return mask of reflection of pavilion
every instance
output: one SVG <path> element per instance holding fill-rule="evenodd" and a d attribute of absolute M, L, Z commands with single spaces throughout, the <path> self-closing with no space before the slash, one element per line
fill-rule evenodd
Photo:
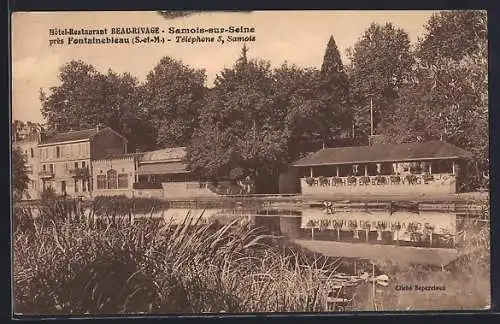
<path fill-rule="evenodd" d="M 378 193 L 383 194 L 425 193 L 426 195 L 457 193 L 461 173 L 460 169 L 461 161 L 472 156 L 469 152 L 448 143 L 437 141 L 418 143 L 392 144 L 382 144 L 371 146 L 330 148 L 321 150 L 294 163 L 293 166 L 298 167 L 301 180 L 302 194 L 374 194 Z"/>

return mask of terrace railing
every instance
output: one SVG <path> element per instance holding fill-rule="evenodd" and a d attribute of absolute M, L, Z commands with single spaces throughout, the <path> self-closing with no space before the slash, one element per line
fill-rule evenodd
<path fill-rule="evenodd" d="M 142 189 L 163 189 L 163 187 L 161 183 L 159 182 L 135 182 L 137 183 L 133 183 L 133 189 L 139 190 Z"/>
<path fill-rule="evenodd" d="M 42 178 L 53 178 L 55 174 L 54 175 L 54 171 L 48 170 L 43 170 L 39 172 L 39 177 Z"/>
<path fill-rule="evenodd" d="M 78 178 L 85 178 L 90 176 L 89 168 L 87 167 L 83 167 L 85 168 L 74 168 L 69 170 L 69 172 L 73 177 Z"/>
<path fill-rule="evenodd" d="M 405 184 L 409 185 L 426 184 L 431 184 L 438 180 L 445 180 L 449 177 L 453 177 L 453 175 L 445 174 L 434 175 L 430 174 L 426 174 L 416 175 L 413 174 L 409 175 L 387 175 L 365 176 L 332 177 L 326 177 L 322 176 L 318 177 L 311 177 L 305 178 L 305 182 L 310 186 L 357 186 L 380 185 L 400 185 Z"/>

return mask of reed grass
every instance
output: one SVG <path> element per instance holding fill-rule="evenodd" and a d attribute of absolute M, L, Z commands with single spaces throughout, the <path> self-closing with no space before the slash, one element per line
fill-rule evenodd
<path fill-rule="evenodd" d="M 14 296 L 16 313 L 42 315 L 127 314 L 230 313 L 259 312 L 312 312 L 325 310 L 327 289 L 322 283 L 331 274 L 335 272 L 336 261 L 323 258 L 305 258 L 300 251 L 280 247 L 275 238 L 239 219 L 218 227 L 210 223 L 204 224 L 188 215 L 181 225 L 147 218 L 134 224 L 125 218 L 114 218 L 107 214 L 93 219 L 92 211 L 81 219 L 69 218 L 60 202 L 53 203 L 52 208 L 41 208 L 40 217 L 33 218 L 20 210 L 16 211 L 18 220 L 14 235 Z"/>

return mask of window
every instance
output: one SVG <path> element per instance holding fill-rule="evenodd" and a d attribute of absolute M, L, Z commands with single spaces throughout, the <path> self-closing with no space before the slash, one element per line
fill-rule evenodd
<path fill-rule="evenodd" d="M 97 189 L 106 189 L 106 185 L 107 181 L 106 180 L 106 176 L 104 175 L 97 175 Z"/>
<path fill-rule="evenodd" d="M 60 158 L 61 156 L 61 152 L 60 147 L 56 147 L 56 158 Z"/>
<path fill-rule="evenodd" d="M 117 174 L 115 170 L 109 170 L 107 173 L 108 190 L 109 189 L 117 189 Z"/>
<path fill-rule="evenodd" d="M 86 181 L 84 180 L 82 180 L 82 191 L 85 192 L 87 188 L 86 187 Z"/>
<path fill-rule="evenodd" d="M 76 178 L 74 181 L 75 191 L 76 194 L 79 190 L 78 185 L 78 181 Z"/>
<path fill-rule="evenodd" d="M 46 166 L 44 163 L 42 166 L 42 170 L 45 171 L 46 171 Z"/>
<path fill-rule="evenodd" d="M 34 149 L 32 148 L 30 148 L 30 152 L 31 158 L 34 158 Z"/>
<path fill-rule="evenodd" d="M 78 162 L 74 162 L 74 168 L 77 169 L 78 167 Z"/>
<path fill-rule="evenodd" d="M 82 161 L 82 168 L 85 168 L 85 161 Z"/>
<path fill-rule="evenodd" d="M 68 163 L 65 163 L 65 171 L 68 171 L 69 165 L 68 167 Z"/>
<path fill-rule="evenodd" d="M 118 188 L 122 189 L 127 188 L 128 188 L 128 175 L 126 174 L 119 174 L 118 177 Z"/>
<path fill-rule="evenodd" d="M 50 172 L 53 173 L 54 171 L 54 165 L 52 164 L 50 164 Z"/>

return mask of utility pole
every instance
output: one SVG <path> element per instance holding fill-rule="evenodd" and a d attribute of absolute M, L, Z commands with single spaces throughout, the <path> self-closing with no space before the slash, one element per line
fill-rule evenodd
<path fill-rule="evenodd" d="M 369 142 L 369 146 L 371 146 L 372 138 L 374 134 L 373 123 L 373 102 L 371 94 L 370 96 L 370 131 Z"/>
<path fill-rule="evenodd" d="M 371 133 L 370 133 L 372 137 L 374 135 L 373 120 L 373 104 L 372 97 L 370 97 L 370 107 L 371 123 Z"/>

